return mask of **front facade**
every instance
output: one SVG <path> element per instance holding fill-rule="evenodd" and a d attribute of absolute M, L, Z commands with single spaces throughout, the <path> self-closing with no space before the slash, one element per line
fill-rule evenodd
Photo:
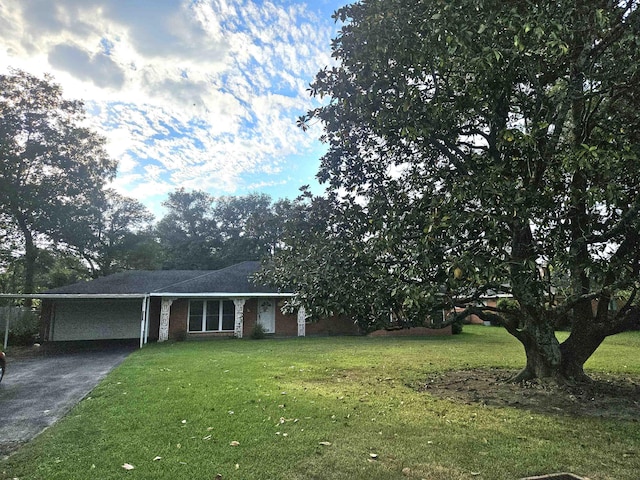
<path fill-rule="evenodd" d="M 309 323 L 303 309 L 293 314 L 284 314 L 281 307 L 293 294 L 254 284 L 249 279 L 259 267 L 259 262 L 244 262 L 224 269 L 215 271 L 171 271 L 125 272 L 49 291 L 38 296 L 42 299 L 42 338 L 51 341 L 123 339 L 139 338 L 141 345 L 150 341 L 164 341 L 170 339 L 201 338 L 224 336 L 242 337 L 250 335 L 255 325 L 260 323 L 265 333 L 279 336 L 297 336 L 330 334 L 359 334 L 358 328 L 353 322 L 343 318 L 330 317 Z"/>

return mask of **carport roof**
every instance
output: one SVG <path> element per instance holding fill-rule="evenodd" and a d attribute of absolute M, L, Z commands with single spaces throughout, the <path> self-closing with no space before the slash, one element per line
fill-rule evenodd
<path fill-rule="evenodd" d="M 288 293 L 283 293 L 272 287 L 254 284 L 251 280 L 251 276 L 260 268 L 260 262 L 254 261 L 247 261 L 218 270 L 168 270 L 146 271 L 126 271 L 92 280 L 52 289 L 34 296 L 41 298 L 69 296 L 100 297 L 171 296 L 196 296 L 232 294 L 236 295 L 257 296 L 271 295 L 275 296 L 292 295 Z"/>

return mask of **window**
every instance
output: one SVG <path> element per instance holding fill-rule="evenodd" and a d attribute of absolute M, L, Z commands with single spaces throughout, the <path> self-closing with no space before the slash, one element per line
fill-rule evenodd
<path fill-rule="evenodd" d="M 189 306 L 188 332 L 205 332 L 228 331 L 233 331 L 235 326 L 235 309 L 234 302 L 230 300 L 191 300 Z"/>

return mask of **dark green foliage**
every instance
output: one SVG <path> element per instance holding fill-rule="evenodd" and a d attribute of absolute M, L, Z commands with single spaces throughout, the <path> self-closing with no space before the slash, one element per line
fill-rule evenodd
<path fill-rule="evenodd" d="M 249 260 L 258 260 L 273 253 L 278 246 L 283 215 L 286 214 L 289 202 L 284 199 L 273 203 L 270 197 L 264 194 L 252 194 L 235 197 L 214 197 L 202 191 L 187 192 L 183 188 L 171 193 L 164 205 L 169 212 L 157 223 L 156 233 L 164 254 L 164 269 L 217 269 Z"/>
<path fill-rule="evenodd" d="M 68 240 L 80 257 L 90 265 L 92 277 L 105 276 L 122 270 L 133 269 L 153 270 L 160 266 L 160 249 L 155 240 L 151 230 L 152 214 L 139 202 L 131 198 L 125 197 L 110 189 L 104 191 L 104 196 L 91 206 L 82 219 L 85 223 Z"/>
<path fill-rule="evenodd" d="M 0 76 L 0 234 L 3 248 L 19 246 L 24 252 L 24 273 L 19 290 L 25 293 L 34 292 L 39 238 L 52 242 L 65 241 L 71 237 L 88 210 L 101 198 L 103 184 L 115 175 L 116 163 L 109 158 L 104 148 L 104 139 L 84 126 L 84 108 L 82 102 L 63 99 L 61 88 L 48 77 L 41 79 L 20 71 Z"/>
<path fill-rule="evenodd" d="M 329 100 L 300 119 L 301 126 L 321 120 L 328 149 L 317 177 L 328 185 L 330 194 L 301 203 L 302 224 L 311 224 L 311 232 L 289 231 L 284 252 L 270 267 L 270 276 L 280 285 L 293 284 L 300 292 L 299 300 L 310 309 L 381 318 L 391 311 L 413 322 L 435 307 L 458 307 L 504 326 L 521 341 L 527 353 L 527 366 L 520 379 L 544 375 L 584 380 L 583 364 L 606 337 L 640 324 L 640 311 L 635 302 L 640 276 L 640 14 L 638 2 L 559 2 L 366 0 L 341 8 L 335 16 L 345 23 L 332 45 L 336 66 L 320 70 L 310 88 L 312 95 Z M 519 304 L 518 316 L 508 309 L 476 307 L 487 292 L 512 294 Z M 571 317 L 572 335 L 561 345 L 554 335 L 554 324 Z M 630 301 L 613 313 L 607 306 L 618 291 L 631 291 Z"/>
<path fill-rule="evenodd" d="M 266 333 L 264 328 L 260 323 L 256 322 L 253 327 L 250 334 L 250 338 L 257 340 L 266 338 Z"/>

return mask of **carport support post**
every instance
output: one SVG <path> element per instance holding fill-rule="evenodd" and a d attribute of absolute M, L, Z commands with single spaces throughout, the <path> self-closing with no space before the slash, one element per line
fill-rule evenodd
<path fill-rule="evenodd" d="M 169 327 L 170 309 L 171 305 L 175 299 L 170 297 L 163 297 L 161 303 L 161 309 L 160 322 L 159 335 L 158 342 L 163 342 L 168 340 L 169 331 Z"/>
<path fill-rule="evenodd" d="M 145 296 L 142 301 L 141 319 L 140 332 L 140 347 L 141 349 L 146 342 L 146 338 L 145 336 L 147 328 L 147 303 L 149 297 Z"/>
<path fill-rule="evenodd" d="M 243 320 L 244 306 L 247 299 L 241 298 L 238 299 L 233 299 L 234 304 L 235 308 L 235 316 L 234 333 L 237 338 L 243 338 Z"/>
<path fill-rule="evenodd" d="M 8 342 L 9 328 L 9 324 L 10 318 L 7 312 L 6 316 L 5 320 L 6 320 L 5 324 L 5 328 L 4 345 L 3 350 L 6 350 L 7 348 Z"/>

